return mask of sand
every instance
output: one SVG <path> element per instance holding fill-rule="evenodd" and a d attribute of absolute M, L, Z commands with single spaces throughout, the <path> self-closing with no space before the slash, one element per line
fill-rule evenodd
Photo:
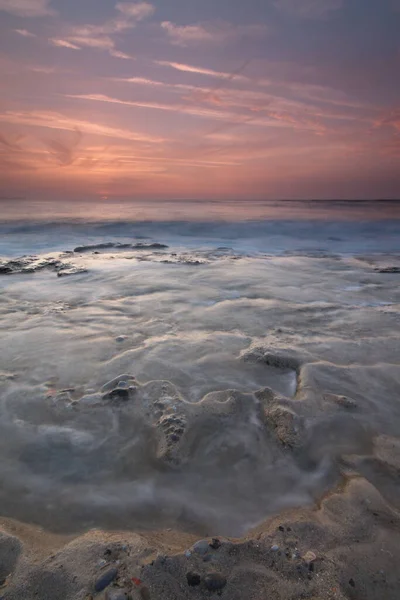
<path fill-rule="evenodd" d="M 129 247 L 103 246 L 2 261 L 0 319 L 1 335 L 0 506 L 0 598 L 7 600 L 123 600 L 172 600 L 220 597 L 231 600 L 310 599 L 397 600 L 400 596 L 400 474 L 399 259 L 396 255 L 343 256 L 331 253 L 245 256 L 227 248 L 196 250 L 185 248 L 135 247 L 136 241 Z"/>

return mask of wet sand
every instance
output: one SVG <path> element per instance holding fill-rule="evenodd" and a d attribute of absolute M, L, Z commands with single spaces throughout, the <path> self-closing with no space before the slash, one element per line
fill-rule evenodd
<path fill-rule="evenodd" d="M 222 597 L 228 599 L 398 599 L 400 592 L 399 523 L 400 423 L 399 257 L 395 254 L 344 256 L 328 252 L 298 252 L 283 256 L 239 254 L 227 247 L 208 249 L 134 247 L 99 247 L 2 261 L 0 320 L 1 331 L 0 518 L 0 597 L 5 600 L 174 599 Z"/>

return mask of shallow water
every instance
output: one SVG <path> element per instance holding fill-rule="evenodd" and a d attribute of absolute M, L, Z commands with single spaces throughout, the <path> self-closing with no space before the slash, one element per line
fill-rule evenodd
<path fill-rule="evenodd" d="M 377 273 L 376 266 L 398 264 L 399 222 L 324 222 L 318 226 L 308 220 L 299 222 L 206 223 L 63 223 L 57 224 L 3 223 L 3 256 L 71 250 L 78 244 L 146 240 L 168 243 L 169 249 L 153 251 L 112 250 L 62 256 L 88 272 L 59 279 L 52 271 L 0 276 L 1 296 L 0 438 L 1 464 L 0 513 L 62 531 L 81 531 L 91 527 L 127 528 L 177 526 L 193 530 L 238 535 L 281 508 L 312 503 L 340 478 L 346 455 L 372 456 L 374 439 L 381 434 L 397 436 L 400 423 L 399 312 L 400 294 L 397 275 Z M 137 388 L 126 402 L 101 400 L 101 387 L 119 374 L 135 375 Z M 172 416 L 182 418 L 182 438 L 175 441 L 173 461 L 164 452 L 163 418 Z M 272 404 L 253 395 L 265 386 L 273 390 Z M 330 397 L 349 396 L 355 407 L 342 407 Z M 284 425 L 269 409 L 284 410 Z M 263 349 L 262 359 L 255 360 L 254 347 Z M 288 428 L 296 443 L 285 443 Z M 208 395 L 219 390 L 223 396 Z"/>

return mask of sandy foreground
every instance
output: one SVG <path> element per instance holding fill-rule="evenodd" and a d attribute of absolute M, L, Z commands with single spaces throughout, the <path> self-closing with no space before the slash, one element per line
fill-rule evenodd
<path fill-rule="evenodd" d="M 228 248 L 202 252 L 162 247 L 120 247 L 114 245 L 1 261 L 0 470 L 0 598 L 5 600 L 174 599 L 224 598 L 228 600 L 311 599 L 400 599 L 400 319 L 399 258 L 395 255 L 346 257 L 330 255 L 239 256 Z"/>

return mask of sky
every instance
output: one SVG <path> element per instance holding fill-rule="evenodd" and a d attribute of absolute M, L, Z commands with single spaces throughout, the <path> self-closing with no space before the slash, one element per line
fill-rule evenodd
<path fill-rule="evenodd" d="M 400 198 L 400 0 L 155 0 L 151 3 L 97 0 L 0 0 L 0 198 L 65 199 L 278 199 L 328 198 L 351 199 Z"/>

